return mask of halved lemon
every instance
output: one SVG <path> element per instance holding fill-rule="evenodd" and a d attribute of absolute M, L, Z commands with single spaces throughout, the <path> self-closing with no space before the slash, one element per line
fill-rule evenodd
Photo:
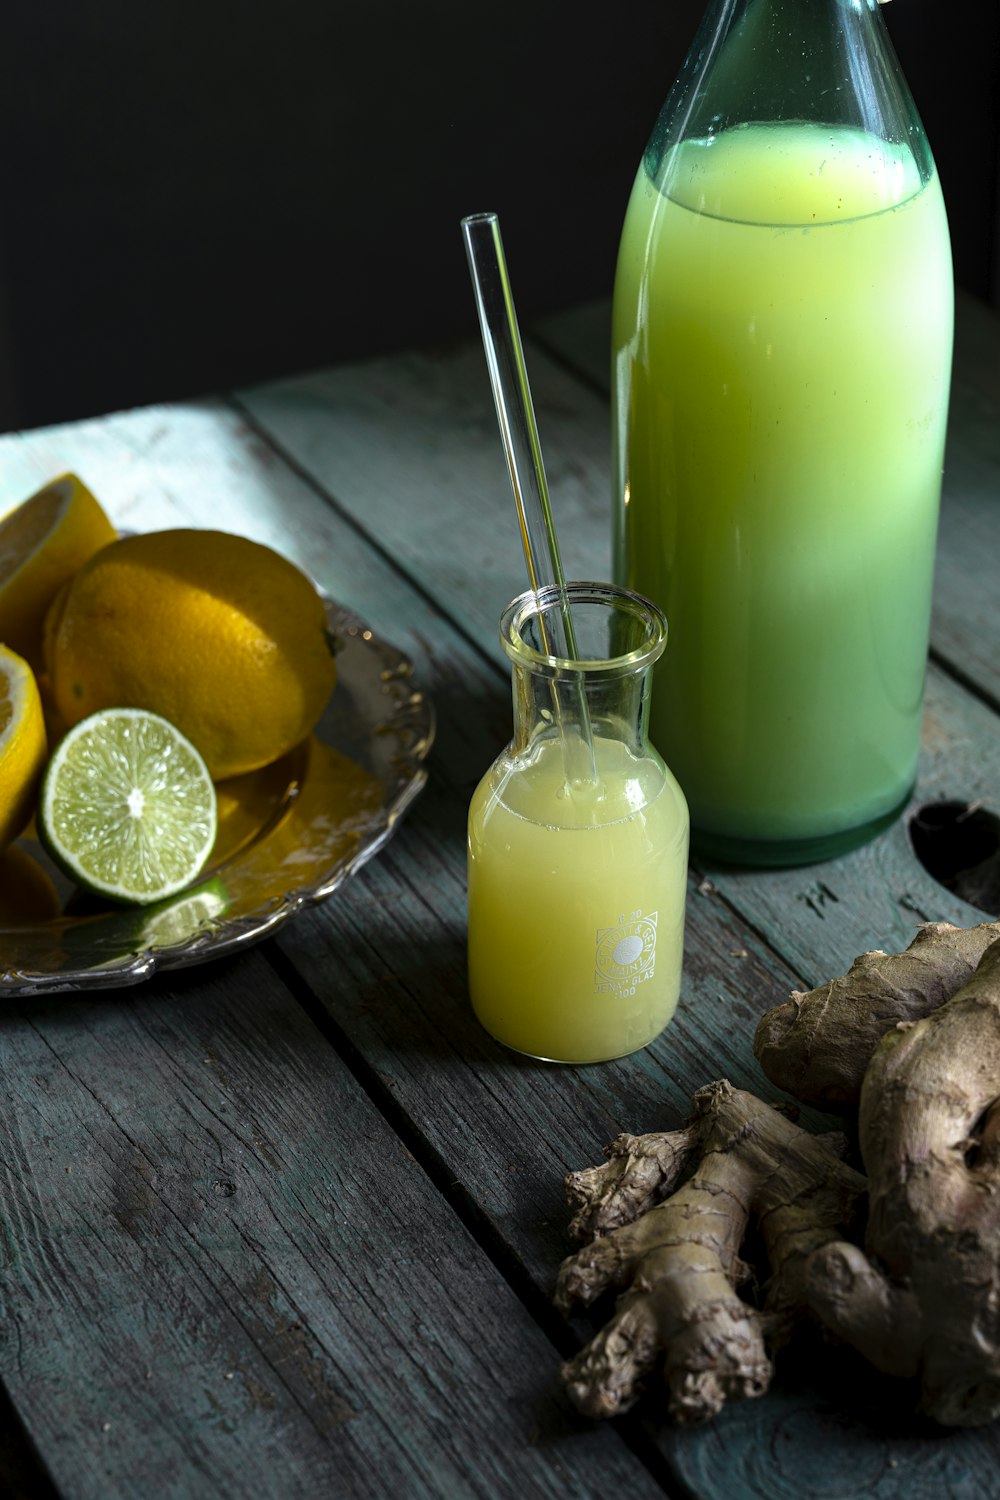
<path fill-rule="evenodd" d="M 48 484 L 0 520 L 0 638 L 26 659 L 36 671 L 42 669 L 42 642 L 45 614 L 57 593 L 89 558 L 117 537 L 116 530 L 98 502 L 77 476 L 68 473 Z"/>
<path fill-rule="evenodd" d="M 87 890 L 119 902 L 146 906 L 185 888 L 200 874 L 216 840 L 216 792 L 201 755 L 173 724 L 148 710 L 112 708 L 97 712 L 68 731 L 50 759 L 42 783 L 37 816 L 38 835 L 51 856 L 70 878 Z"/>
<path fill-rule="evenodd" d="M 72 725 L 101 708 L 128 705 L 164 715 L 198 747 L 216 781 L 253 771 L 276 760 L 302 742 L 316 725 L 336 684 L 336 668 L 324 601 L 307 575 L 274 549 L 241 536 L 209 530 L 182 528 L 125 537 L 102 549 L 77 572 L 49 622 L 46 662 L 52 701 L 65 725 Z"/>
<path fill-rule="evenodd" d="M 30 821 L 47 752 L 47 742 L 41 701 L 36 680 L 28 663 L 6 646 L 0 644 L 0 851 L 12 842 Z"/>

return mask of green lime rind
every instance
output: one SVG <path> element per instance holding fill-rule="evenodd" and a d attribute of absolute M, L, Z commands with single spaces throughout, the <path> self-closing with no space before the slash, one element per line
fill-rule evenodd
<path fill-rule="evenodd" d="M 42 780 L 37 816 L 39 837 L 52 858 L 81 888 L 123 904 L 148 905 L 181 891 L 197 878 L 210 854 L 216 835 L 216 793 L 200 752 L 168 721 L 155 713 L 131 708 L 110 708 L 95 713 L 72 728 L 55 749 Z"/>

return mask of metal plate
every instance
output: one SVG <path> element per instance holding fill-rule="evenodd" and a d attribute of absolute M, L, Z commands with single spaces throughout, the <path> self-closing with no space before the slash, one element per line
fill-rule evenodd
<path fill-rule="evenodd" d="M 51 915 L 0 918 L 0 993 L 11 995 L 133 985 L 159 969 L 199 964 L 261 939 L 304 908 L 324 900 L 383 847 L 426 780 L 425 762 L 435 734 L 433 706 L 413 680 L 412 664 L 347 611 L 326 600 L 328 624 L 337 646 L 338 683 L 313 737 L 270 767 L 219 783 L 219 832 L 212 858 L 193 888 L 153 907 L 113 907 L 83 895 L 57 872 L 35 839 L 26 835 L 0 857 L 0 899 L 11 892 L 49 908 Z"/>

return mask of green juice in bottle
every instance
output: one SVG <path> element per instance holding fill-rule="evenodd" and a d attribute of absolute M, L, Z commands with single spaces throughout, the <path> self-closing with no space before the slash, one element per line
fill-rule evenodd
<path fill-rule="evenodd" d="M 897 815 L 913 787 L 918 753 L 950 371 L 953 305 L 949 237 L 940 187 L 928 153 L 853 125 L 751 119 L 678 139 L 642 165 L 629 203 L 619 257 L 614 306 L 615 550 L 617 580 L 653 598 L 667 614 L 671 647 L 657 668 L 651 735 L 688 797 L 696 848 L 744 863 L 793 863 L 829 855 L 867 838 Z"/>

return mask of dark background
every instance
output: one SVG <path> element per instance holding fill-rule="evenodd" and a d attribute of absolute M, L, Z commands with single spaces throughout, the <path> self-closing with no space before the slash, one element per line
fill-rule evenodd
<path fill-rule="evenodd" d="M 260 3 L 110 0 L 15 0 L 5 16 L 0 110 L 0 427 L 32 426 L 159 400 L 189 397 L 359 356 L 475 333 L 475 317 L 458 226 L 462 214 L 487 208 L 499 211 L 521 318 L 609 293 L 625 203 L 645 141 L 699 21 L 705 0 L 477 4 L 475 0 Z M 983 297 L 1000 301 L 996 284 L 1000 14 L 998 0 L 895 0 L 883 10 L 935 152 L 950 210 L 958 282 Z"/>

